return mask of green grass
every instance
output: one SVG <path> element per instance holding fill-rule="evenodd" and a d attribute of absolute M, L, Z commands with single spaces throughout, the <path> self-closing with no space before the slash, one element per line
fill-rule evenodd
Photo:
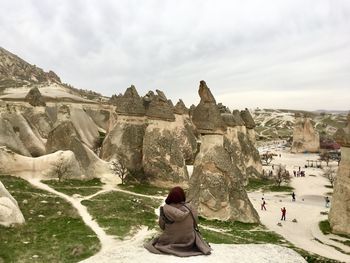
<path fill-rule="evenodd" d="M 328 220 L 324 220 L 319 222 L 319 227 L 321 231 L 324 235 L 330 234 L 331 233 L 331 229 L 330 224 Z"/>
<path fill-rule="evenodd" d="M 201 231 L 206 240 L 212 243 L 242 244 L 256 244 L 260 243 L 283 244 L 286 242 L 282 237 L 275 233 L 271 231 L 266 230 L 264 226 L 257 224 L 248 223 L 244 223 L 236 221 L 229 221 L 209 220 L 199 217 L 200 225 L 203 226 Z M 206 226 L 212 228 L 220 229 L 221 232 L 212 231 L 212 230 L 205 229 Z"/>
<path fill-rule="evenodd" d="M 285 185 L 277 186 L 273 180 L 265 179 L 250 178 L 249 181 L 248 185 L 245 187 L 246 191 L 252 192 L 253 191 L 261 190 L 267 192 L 292 192 L 294 188 L 290 187 L 291 186 Z"/>
<path fill-rule="evenodd" d="M 137 228 L 143 225 L 153 229 L 157 224 L 157 217 L 154 210 L 160 206 L 161 201 L 150 198 L 144 198 L 120 192 L 110 192 L 99 195 L 92 199 L 83 201 L 82 204 L 88 207 L 89 212 L 98 222 L 105 229 L 108 234 L 115 235 L 121 238 L 131 234 Z"/>
<path fill-rule="evenodd" d="M 168 194 L 170 189 L 162 188 L 146 184 L 119 184 L 118 186 L 122 189 L 141 194 L 148 195 L 153 195 L 164 196 Z"/>
<path fill-rule="evenodd" d="M 345 241 L 333 238 L 329 238 L 334 241 L 339 242 L 347 246 L 350 246 L 350 240 L 345 240 Z"/>
<path fill-rule="evenodd" d="M 68 203 L 62 199 L 44 191 L 35 188 L 24 180 L 15 177 L 0 175 L 0 180 L 17 201 L 22 212 L 26 220 L 26 224 L 19 226 L 7 228 L 0 225 L 0 262 L 77 262 L 93 255 L 99 251 L 100 245 L 98 238 L 92 230 L 85 225 L 75 209 Z M 34 254 L 39 257 L 33 258 Z"/>
<path fill-rule="evenodd" d="M 87 180 L 69 179 L 61 181 L 61 182 L 57 180 L 46 180 L 42 182 L 50 186 L 56 190 L 65 194 L 70 195 L 78 194 L 82 196 L 86 196 L 91 195 L 97 192 L 102 189 L 103 183 L 97 178 L 93 178 L 95 179 Z"/>

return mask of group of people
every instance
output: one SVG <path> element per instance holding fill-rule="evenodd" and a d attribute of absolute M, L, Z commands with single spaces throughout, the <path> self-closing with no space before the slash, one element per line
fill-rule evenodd
<path fill-rule="evenodd" d="M 281 220 L 284 220 L 285 222 L 286 218 L 286 208 L 284 207 L 282 208 L 281 209 L 281 214 L 282 212 Z M 265 210 L 266 212 L 266 202 L 264 198 L 262 198 L 261 206 L 261 210 Z M 295 195 L 293 191 L 294 197 L 295 200 Z"/>

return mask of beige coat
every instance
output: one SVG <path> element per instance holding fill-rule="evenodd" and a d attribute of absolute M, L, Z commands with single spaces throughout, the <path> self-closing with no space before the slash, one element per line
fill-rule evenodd
<path fill-rule="evenodd" d="M 192 256 L 199 255 L 207 254 L 211 253 L 207 251 L 201 252 L 201 243 L 198 243 L 199 239 L 196 246 L 196 236 L 193 223 L 193 219 L 190 212 L 182 203 L 178 204 L 164 205 L 163 209 L 165 216 L 169 219 L 174 222 L 170 224 L 165 222 L 162 217 L 159 217 L 159 225 L 163 232 L 160 236 L 156 238 L 149 243 L 145 245 L 145 248 L 149 250 L 150 252 L 160 254 L 164 253 L 166 254 L 170 254 L 182 257 Z M 197 220 L 197 213 L 187 204 L 185 205 L 190 208 L 196 220 Z"/>

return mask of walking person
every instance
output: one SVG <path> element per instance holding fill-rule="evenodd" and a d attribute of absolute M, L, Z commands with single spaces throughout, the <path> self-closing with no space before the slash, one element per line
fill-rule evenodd
<path fill-rule="evenodd" d="M 292 194 L 292 200 L 294 203 L 296 199 L 295 198 L 296 196 L 294 192 Z"/>
<path fill-rule="evenodd" d="M 266 203 L 264 198 L 262 198 L 261 209 L 261 210 L 265 210 L 266 212 L 266 205 L 265 207 Z"/>
<path fill-rule="evenodd" d="M 329 206 L 330 200 L 328 196 L 326 196 L 325 199 L 325 207 L 328 208 L 329 208 Z"/>
<path fill-rule="evenodd" d="M 282 208 L 281 209 L 282 215 L 281 220 L 284 220 L 285 222 L 286 218 L 286 208 L 284 207 Z"/>

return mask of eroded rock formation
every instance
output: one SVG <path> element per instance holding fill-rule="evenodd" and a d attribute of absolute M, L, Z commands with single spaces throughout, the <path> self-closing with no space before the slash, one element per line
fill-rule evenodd
<path fill-rule="evenodd" d="M 197 128 L 201 134 L 201 141 L 200 150 L 195 159 L 193 173 L 190 179 L 189 194 L 189 198 L 197 208 L 200 214 L 205 217 L 212 219 L 229 220 L 235 220 L 245 222 L 259 222 L 259 218 L 257 213 L 253 207 L 243 187 L 243 175 L 229 153 L 224 147 L 224 134 L 226 131 L 225 123 L 216 104 L 215 100 L 205 82 L 201 80 L 199 90 L 201 101 L 193 112 L 193 121 Z"/>
<path fill-rule="evenodd" d="M 334 135 L 335 139 L 341 146 L 341 160 L 338 171 L 334 188 L 331 207 L 329 215 L 329 221 L 333 232 L 339 234 L 350 235 L 350 113 L 348 116 L 348 123 L 347 127 L 343 129 L 339 129 Z"/>
<path fill-rule="evenodd" d="M 320 148 L 320 144 L 319 135 L 317 131 L 315 130 L 313 126 L 310 118 L 306 117 L 304 117 L 296 116 L 296 120 L 294 125 L 293 136 L 293 141 L 291 151 L 293 153 L 298 153 L 309 152 L 313 153 L 315 152 L 319 152 Z"/>
<path fill-rule="evenodd" d="M 38 106 L 46 106 L 45 100 L 43 98 L 38 88 L 36 87 L 35 87 L 31 89 L 30 90 L 27 95 L 26 94 L 25 101 L 26 101 L 31 105 L 35 107 Z"/>
<path fill-rule="evenodd" d="M 9 226 L 13 224 L 21 224 L 25 223 L 25 220 L 21 211 L 17 203 L 17 202 L 7 190 L 0 180 L 0 225 L 7 226 Z"/>

